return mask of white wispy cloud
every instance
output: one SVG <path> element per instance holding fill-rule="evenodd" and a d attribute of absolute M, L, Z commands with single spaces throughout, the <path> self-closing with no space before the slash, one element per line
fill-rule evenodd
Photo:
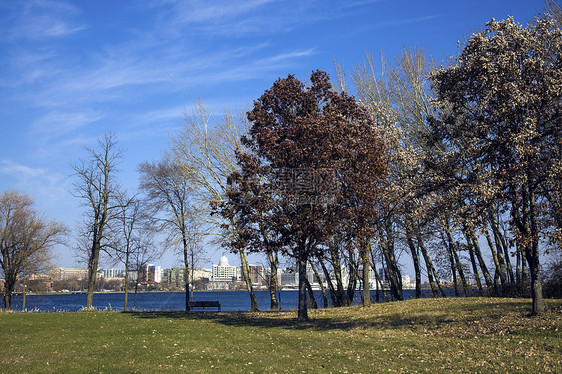
<path fill-rule="evenodd" d="M 122 91 L 125 89 L 154 84 L 165 80 L 158 69 L 152 62 L 148 56 L 128 56 L 124 55 L 119 58 L 113 58 L 105 56 L 91 62 L 86 66 L 75 66 L 66 70 L 59 70 L 56 77 L 42 86 L 37 87 L 38 91 L 28 93 L 26 99 L 33 103 L 36 107 L 55 108 L 63 106 L 67 108 L 71 105 L 100 103 L 126 99 L 130 92 Z M 143 92 L 139 90 L 134 94 L 138 95 Z"/>
<path fill-rule="evenodd" d="M 0 173 L 19 179 L 21 181 L 27 181 L 31 179 L 35 179 L 44 177 L 48 174 L 45 169 L 37 168 L 33 168 L 23 165 L 14 162 L 9 160 L 4 160 L 0 162 Z"/>
<path fill-rule="evenodd" d="M 191 58 L 183 59 L 177 56 L 163 60 L 162 66 L 165 71 L 160 72 L 168 82 L 167 85 L 176 90 L 186 89 L 189 97 L 193 98 L 200 95 L 196 87 L 208 87 L 246 81 L 262 77 L 266 74 L 275 73 L 296 66 L 299 62 L 317 53 L 317 48 L 291 50 L 280 53 L 276 50 L 267 48 L 268 44 L 215 51 Z M 182 85 L 179 87 L 174 81 Z"/>
<path fill-rule="evenodd" d="M 155 136 L 155 132 L 175 127 L 183 116 L 184 108 L 177 103 L 190 103 L 194 97 L 199 97 L 219 86 L 230 87 L 234 84 L 269 76 L 296 66 L 306 58 L 317 53 L 316 47 L 280 51 L 265 37 L 257 43 L 248 40 L 231 47 L 227 44 L 218 48 L 199 41 L 165 33 L 162 24 L 170 25 L 173 21 L 203 25 L 206 19 L 217 18 L 220 27 L 230 27 L 242 22 L 257 9 L 278 4 L 270 0 L 256 0 L 242 4 L 223 1 L 210 6 L 205 1 L 188 5 L 177 3 L 175 8 L 184 7 L 183 17 L 164 12 L 168 18 L 150 14 L 147 29 L 139 30 L 116 42 L 107 40 L 97 48 L 91 46 L 87 55 L 71 53 L 54 42 L 42 43 L 35 49 L 13 49 L 8 59 L 17 82 L 0 82 L 0 86 L 17 85 L 20 89 L 11 99 L 36 109 L 36 118 L 28 124 L 28 137 L 37 144 L 33 152 L 44 157 L 52 149 L 50 157 L 58 157 L 63 149 L 86 143 L 106 129 L 120 133 L 125 139 Z M 46 1 L 33 1 L 23 13 L 41 20 L 38 9 L 44 9 L 51 25 L 57 25 L 57 20 L 66 25 L 46 32 L 53 35 L 79 29 L 81 24 L 80 10 L 69 4 Z M 213 98 L 215 111 L 221 112 L 226 108 L 243 108 L 249 99 L 242 97 L 229 98 L 224 95 Z M 189 93 L 191 97 L 177 97 L 181 89 L 168 74 L 178 81 Z M 164 104 L 158 103 L 164 97 L 169 97 L 174 101 Z M 146 106 L 145 110 L 130 112 L 137 105 Z M 200 6 L 194 14 L 188 14 L 194 4 Z M 259 23 L 267 21 L 260 17 L 249 17 Z M 32 29 L 18 31 L 21 38 Z M 280 24 L 292 22 L 281 19 Z"/>
<path fill-rule="evenodd" d="M 226 65 L 226 68 L 217 71 L 207 72 L 203 72 L 197 77 L 191 81 L 191 84 L 196 85 L 203 83 L 210 85 L 216 85 L 235 82 L 241 82 L 264 77 L 265 75 L 276 74 L 297 65 L 299 60 L 312 55 L 316 53 L 314 48 L 307 50 L 300 50 L 268 56 L 254 60 L 239 61 L 238 63 L 230 65 Z"/>
<path fill-rule="evenodd" d="M 263 65 L 272 66 L 272 64 L 276 64 L 289 62 L 294 60 L 308 57 L 316 54 L 316 48 L 312 48 L 304 50 L 297 50 L 289 52 L 279 54 L 261 59 L 256 62 L 257 65 Z"/>
<path fill-rule="evenodd" d="M 61 69 L 52 65 L 52 59 L 56 57 L 56 54 L 48 48 L 44 48 L 31 51 L 23 49 L 17 49 L 8 56 L 4 56 L 5 63 L 7 69 L 4 74 L 0 76 L 0 87 L 12 88 L 16 88 L 27 85 L 31 85 L 43 81 L 50 79 L 60 73 Z"/>
<path fill-rule="evenodd" d="M 304 1 L 296 0 L 258 0 L 236 1 L 222 0 L 209 2 L 209 1 L 201 0 L 197 1 L 176 1 L 161 19 L 162 25 L 167 24 L 170 34 L 178 34 L 196 31 L 211 35 L 221 35 L 231 37 L 243 36 L 258 33 L 264 35 L 292 30 L 304 22 L 309 22 L 324 18 L 326 11 L 310 11 L 314 6 L 323 3 L 315 0 Z M 322 7 L 318 9 L 326 9 L 329 7 Z"/>
<path fill-rule="evenodd" d="M 387 27 L 402 26 L 404 25 L 423 22 L 443 17 L 443 15 L 439 14 L 429 15 L 420 17 L 406 18 L 400 19 L 388 20 L 383 22 L 379 22 L 377 25 L 378 28 Z"/>
<path fill-rule="evenodd" d="M 4 175 L 2 179 L 8 179 L 11 186 L 15 186 L 18 190 L 27 191 L 34 196 L 38 196 L 42 199 L 47 199 L 51 201 L 56 201 L 67 196 L 66 188 L 67 186 L 66 178 L 58 173 L 54 173 L 46 169 L 33 167 L 25 165 L 9 160 L 2 160 L 0 163 L 0 174 Z"/>
<path fill-rule="evenodd" d="M 266 4 L 272 3 L 276 0 L 257 0 L 235 1 L 226 0 L 209 2 L 209 1 L 199 0 L 201 1 L 183 1 L 177 4 L 177 8 L 178 12 L 175 21 L 181 23 L 193 23 L 206 24 L 223 22 L 234 19 Z"/>
<path fill-rule="evenodd" d="M 76 219 L 80 212 L 70 192 L 72 189 L 72 179 L 60 172 L 44 168 L 31 166 L 5 159 L 0 162 L 0 174 L 4 191 L 10 189 L 15 190 L 21 193 L 25 193 L 32 197 L 34 201 L 34 209 L 41 215 L 45 214 L 47 219 L 53 219 L 64 224 L 69 225 Z M 60 249 L 61 248 L 57 248 L 57 253 Z"/>
<path fill-rule="evenodd" d="M 23 10 L 18 12 L 18 16 L 14 21 L 12 28 L 7 36 L 13 39 L 18 39 L 22 38 L 29 39 L 41 39 L 66 36 L 85 29 L 86 25 L 77 21 L 77 18 L 80 14 L 80 8 L 68 3 L 43 0 L 36 0 L 27 2 L 19 2 L 18 6 L 23 6 Z"/>
<path fill-rule="evenodd" d="M 104 114 L 91 110 L 76 112 L 70 111 L 52 110 L 39 117 L 32 125 L 31 129 L 33 134 L 37 135 L 43 140 L 49 140 L 70 134 L 86 126 L 96 122 L 104 118 Z"/>

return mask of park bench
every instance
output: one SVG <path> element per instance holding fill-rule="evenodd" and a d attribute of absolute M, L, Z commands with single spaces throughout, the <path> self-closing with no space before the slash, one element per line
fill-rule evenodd
<path fill-rule="evenodd" d="M 189 307 L 192 308 L 204 308 L 202 309 L 209 308 L 218 308 L 218 311 L 221 311 L 221 307 L 219 302 L 217 301 L 192 301 L 190 302 L 189 303 Z"/>

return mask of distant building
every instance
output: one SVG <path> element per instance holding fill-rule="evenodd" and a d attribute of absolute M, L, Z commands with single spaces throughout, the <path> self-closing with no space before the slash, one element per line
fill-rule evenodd
<path fill-rule="evenodd" d="M 209 289 L 222 290 L 226 290 L 231 289 L 233 283 L 239 279 L 239 268 L 235 266 L 230 266 L 227 257 L 223 254 L 219 261 L 219 265 L 213 265 L 211 282 L 207 285 Z"/>
<path fill-rule="evenodd" d="M 283 273 L 282 271 L 280 278 L 281 278 L 281 282 L 280 282 L 282 287 L 293 287 L 298 286 L 298 273 L 293 271 L 284 271 Z"/>
<path fill-rule="evenodd" d="M 130 281 L 136 281 L 138 278 L 138 272 L 134 270 L 129 270 L 128 274 L 129 280 Z"/>
<path fill-rule="evenodd" d="M 102 269 L 101 271 L 102 273 L 104 278 L 124 278 L 125 276 L 125 270 L 123 269 L 116 269 L 113 268 L 109 269 Z"/>
<path fill-rule="evenodd" d="M 211 280 L 212 276 L 212 271 L 211 269 L 207 269 L 201 268 L 203 269 L 195 269 L 194 272 L 193 277 L 194 281 L 201 280 L 201 279 L 206 280 Z"/>
<path fill-rule="evenodd" d="M 141 282 L 160 283 L 162 280 L 162 271 L 161 266 L 158 266 L 153 264 L 149 264 L 142 267 L 139 274 L 139 279 Z"/>
<path fill-rule="evenodd" d="M 173 289 L 185 289 L 185 278 L 186 276 L 185 267 L 174 267 L 170 269 L 162 269 L 162 283 Z M 212 277 L 212 270 L 208 269 L 194 269 L 192 274 L 189 275 L 193 277 L 193 282 L 195 283 L 203 279 L 203 283 L 209 281 Z"/>
<path fill-rule="evenodd" d="M 416 287 L 416 281 L 411 279 L 409 275 L 402 275 L 402 283 L 403 289 L 415 289 Z"/>
<path fill-rule="evenodd" d="M 162 277 L 162 282 L 166 283 L 172 287 L 181 288 L 185 287 L 185 267 L 173 267 L 175 268 L 167 269 L 163 270 Z"/>
<path fill-rule="evenodd" d="M 213 265 L 212 276 L 212 281 L 223 282 L 233 282 L 239 279 L 239 271 L 238 267 L 234 266 L 230 266 L 227 257 L 223 254 L 219 261 L 219 265 Z"/>
<path fill-rule="evenodd" d="M 249 274 L 252 285 L 256 286 L 260 286 L 265 284 L 266 278 L 265 270 L 262 266 L 254 265 L 249 265 Z M 243 281 L 245 280 L 242 272 L 240 272 L 242 276 L 243 277 L 241 277 Z"/>
<path fill-rule="evenodd" d="M 161 266 L 151 265 L 150 268 L 151 280 L 157 283 L 160 283 L 162 280 L 162 270 Z"/>
<path fill-rule="evenodd" d="M 88 275 L 88 270 L 80 268 L 56 268 L 52 270 L 51 276 L 53 281 L 81 280 L 87 279 Z M 98 272 L 98 278 L 103 274 Z"/>

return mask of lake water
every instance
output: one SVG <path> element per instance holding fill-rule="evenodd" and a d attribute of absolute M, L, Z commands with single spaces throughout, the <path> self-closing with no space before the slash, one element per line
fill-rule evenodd
<path fill-rule="evenodd" d="M 26 295 L 26 310 L 46 312 L 61 311 L 75 312 L 85 307 L 86 303 L 86 294 L 50 294 L 46 295 Z M 137 309 L 151 311 L 178 311 L 185 310 L 185 292 L 144 292 L 137 295 Z M 247 291 L 203 291 L 194 293 L 194 301 L 214 300 L 220 302 L 222 311 L 248 311 L 250 307 L 250 299 Z M 94 308 L 101 310 L 113 310 L 122 311 L 124 303 L 124 293 L 95 293 L 93 303 Z M 282 310 L 293 310 L 297 308 L 298 302 L 298 290 L 287 290 L 280 293 L 280 304 Z M 255 291 L 260 310 L 268 310 L 270 305 L 270 296 L 268 291 Z M 12 310 L 22 310 L 22 295 L 13 295 Z M 414 290 L 403 290 L 404 299 L 412 298 L 415 294 Z M 321 291 L 315 291 L 315 298 L 320 308 L 322 305 Z M 128 309 L 133 310 L 133 293 L 129 293 L 128 300 Z M 360 304 L 362 299 L 358 291 L 354 300 L 354 304 Z M 430 290 L 423 290 L 424 297 L 429 295 Z M 374 290 L 371 296 L 375 297 Z"/>

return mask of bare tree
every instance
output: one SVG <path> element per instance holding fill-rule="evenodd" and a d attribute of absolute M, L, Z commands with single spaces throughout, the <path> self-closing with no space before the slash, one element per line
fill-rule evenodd
<path fill-rule="evenodd" d="M 422 49 L 404 49 L 392 64 L 382 55 L 379 70 L 373 56 L 368 55 L 365 63 L 355 68 L 353 78 L 359 100 L 371 113 L 379 118 L 380 122 L 378 129 L 386 147 L 391 150 L 389 158 L 389 170 L 383 196 L 377 203 L 381 214 L 376 224 L 378 235 L 377 243 L 390 280 L 391 295 L 392 299 L 402 299 L 402 288 L 400 271 L 395 250 L 398 239 L 403 238 L 410 250 L 414 265 L 416 282 L 416 296 L 421 297 L 421 264 L 419 252 L 425 250 L 424 244 L 420 242 L 422 236 L 415 233 L 423 229 L 421 224 L 428 221 L 425 207 L 428 203 L 428 195 L 418 193 L 420 186 L 419 173 L 422 156 L 420 138 L 427 130 L 426 118 L 434 112 L 427 76 L 434 66 L 431 58 Z M 434 278 L 431 274 L 428 279 L 436 290 Z M 426 266 L 430 274 L 432 265 L 426 261 Z M 424 253 L 423 258 L 431 261 L 429 255 Z"/>
<path fill-rule="evenodd" d="M 162 253 L 154 244 L 154 230 L 149 230 L 146 226 L 141 226 L 139 236 L 134 237 L 132 245 L 133 249 L 130 254 L 129 261 L 130 270 L 132 270 L 136 275 L 134 282 L 134 298 L 133 309 L 136 310 L 137 306 L 137 296 L 139 287 L 141 283 L 140 275 L 146 267 L 148 265 L 161 257 Z"/>
<path fill-rule="evenodd" d="M 193 116 L 187 116 L 182 131 L 171 137 L 170 156 L 179 167 L 184 177 L 188 179 L 196 189 L 195 199 L 197 207 L 201 210 L 201 225 L 216 230 L 211 233 L 218 236 L 226 243 L 237 240 L 238 230 L 236 221 L 225 219 L 219 215 L 204 214 L 210 212 L 211 204 L 219 205 L 224 202 L 227 188 L 227 178 L 229 174 L 237 170 L 235 151 L 241 148 L 240 139 L 245 130 L 247 120 L 242 117 L 238 118 L 229 113 L 225 113 L 221 120 L 215 119 L 200 102 Z M 249 266 L 245 250 L 243 248 L 237 252 L 240 257 L 242 272 L 250 298 L 252 311 L 258 311 L 258 306 L 251 281 Z M 226 231 L 221 228 L 228 227 Z"/>
<path fill-rule="evenodd" d="M 24 272 L 36 271 L 44 268 L 51 258 L 50 249 L 66 231 L 65 227 L 54 221 L 50 221 L 39 215 L 31 208 L 33 201 L 30 196 L 13 191 L 8 191 L 0 194 L 0 270 L 6 280 L 1 292 L 1 296 L 6 310 L 11 309 L 12 294 L 19 276 L 25 276 Z"/>
<path fill-rule="evenodd" d="M 131 262 L 132 257 L 142 249 L 139 246 L 140 237 L 143 233 L 142 226 L 144 217 L 142 202 L 136 197 L 130 198 L 124 195 L 120 195 L 120 208 L 118 213 L 119 225 L 116 224 L 112 231 L 113 235 L 112 245 L 116 254 L 117 260 L 121 262 L 125 266 L 124 289 L 124 311 L 128 310 L 128 296 Z"/>
<path fill-rule="evenodd" d="M 73 188 L 73 196 L 81 199 L 85 208 L 82 232 L 83 239 L 82 243 L 87 242 L 85 250 L 87 259 L 88 273 L 88 290 L 86 308 L 92 308 L 95 285 L 100 255 L 101 251 L 110 249 L 109 225 L 119 214 L 122 206 L 119 200 L 119 188 L 115 180 L 116 169 L 122 153 L 117 147 L 117 143 L 113 135 L 105 135 L 102 139 L 98 139 L 98 149 L 85 147 L 90 158 L 71 165 L 77 178 Z"/>
<path fill-rule="evenodd" d="M 192 202 L 194 191 L 191 180 L 186 179 L 177 165 L 166 159 L 157 163 L 142 163 L 139 167 L 141 178 L 140 189 L 146 193 L 148 203 L 147 208 L 151 213 L 152 219 L 158 231 L 167 233 L 166 243 L 168 247 L 180 247 L 186 272 L 185 277 L 185 305 L 186 311 L 190 310 L 189 302 L 190 298 L 190 283 L 196 252 L 202 249 L 199 245 L 201 235 L 197 220 L 200 213 Z"/>

